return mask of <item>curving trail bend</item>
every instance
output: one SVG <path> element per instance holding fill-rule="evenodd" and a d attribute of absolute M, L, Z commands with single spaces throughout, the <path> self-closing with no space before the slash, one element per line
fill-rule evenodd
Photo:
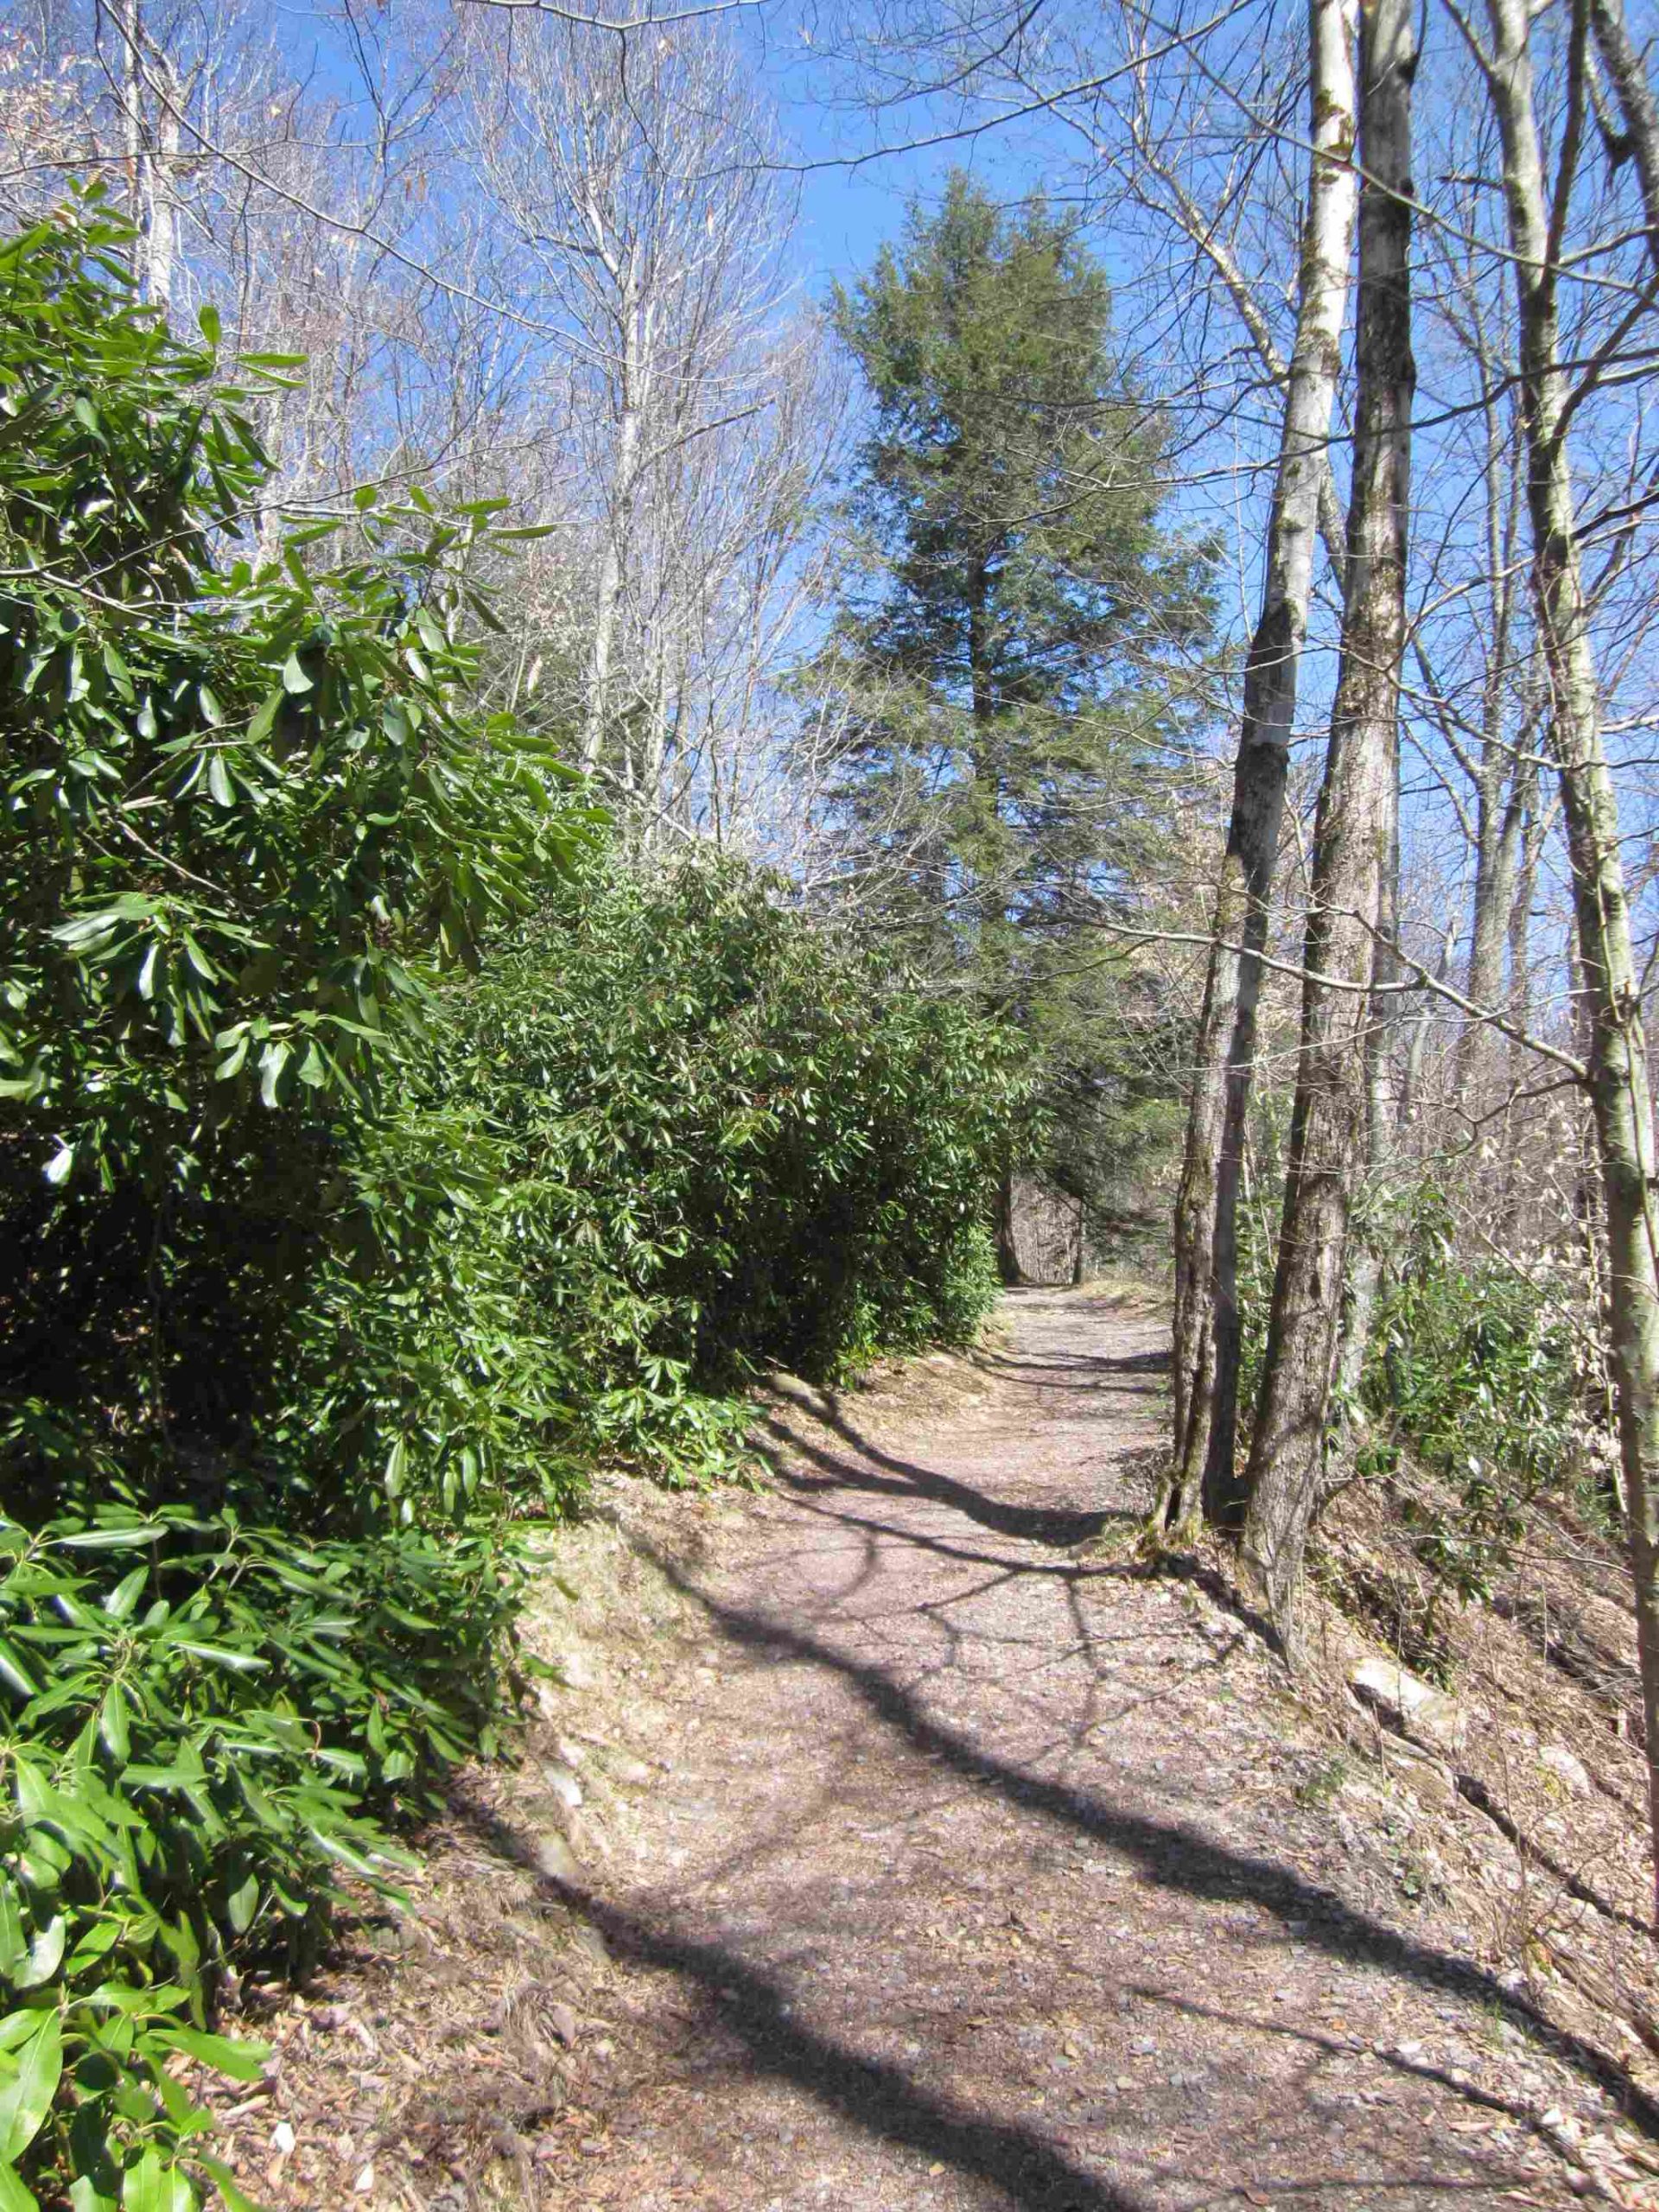
<path fill-rule="evenodd" d="M 1389 2208 L 1567 2202 L 1561 2169 L 1541 2156 L 1518 2103 L 1489 2086 L 1497 1995 L 1315 1787 L 1312 1737 L 1255 1639 L 1211 1590 L 1138 1567 L 1129 1547 L 1162 1433 L 1166 1325 L 1147 1305 L 1088 1291 L 1014 1294 L 995 1348 L 889 1394 L 781 1396 L 769 1423 L 775 1478 L 690 1581 L 715 1657 L 678 1690 L 684 1722 L 671 1771 L 645 1809 L 638 1874 L 583 1900 L 631 1993 L 632 2048 L 613 2120 L 615 2152 L 569 2202 L 785 2212 L 1027 2207 L 1109 2212 L 1168 2206 Z"/>

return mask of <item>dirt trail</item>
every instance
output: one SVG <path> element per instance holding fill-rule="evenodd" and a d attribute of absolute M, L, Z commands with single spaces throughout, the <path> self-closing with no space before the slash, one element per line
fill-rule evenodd
<path fill-rule="evenodd" d="M 1592 2113 L 1599 2096 L 1504 2019 L 1496 1986 L 1458 1967 L 1452 1935 L 1325 1792 L 1298 1715 L 1255 1638 L 1207 1592 L 1141 1571 L 1109 1539 L 1141 1515 L 1162 1417 L 1166 1327 L 1145 1309 L 1084 1292 L 1015 1295 L 976 1396 L 917 1388 L 783 1408 L 775 1484 L 734 1518 L 688 1584 L 706 1611 L 709 1664 L 679 1682 L 664 1775 L 641 1810 L 638 1868 L 582 1895 L 611 1955 L 612 2013 L 626 2019 L 588 2164 L 537 2174 L 544 2203 L 886 2212 L 907 2208 L 1382 2205 L 1566 2200 L 1565 2171 L 1541 2149 L 1524 2108 L 1568 2091 Z"/>

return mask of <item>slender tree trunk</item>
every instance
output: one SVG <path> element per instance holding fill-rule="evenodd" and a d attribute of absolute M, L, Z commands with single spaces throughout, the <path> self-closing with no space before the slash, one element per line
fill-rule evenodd
<path fill-rule="evenodd" d="M 1415 1127 L 1421 1096 L 1422 1081 L 1433 1004 L 1433 995 L 1424 988 L 1413 1020 L 1402 1080 L 1398 1112 L 1398 1124 L 1403 1141 Z M 1434 969 L 1435 980 L 1443 982 L 1450 967 L 1456 935 L 1455 924 L 1448 930 Z"/>
<path fill-rule="evenodd" d="M 181 95 L 170 63 L 160 56 L 156 63 L 164 88 L 156 132 L 156 149 L 149 155 L 146 295 L 150 302 L 165 312 L 171 308 L 177 254 L 177 219 L 173 194 L 181 150 L 181 123 L 179 101 Z"/>
<path fill-rule="evenodd" d="M 1368 1084 L 1363 1031 L 1369 1017 L 1377 912 L 1391 830 L 1391 779 L 1404 643 L 1411 414 L 1415 378 L 1410 342 L 1411 138 L 1414 0 L 1362 0 L 1360 39 L 1360 207 L 1356 428 L 1342 658 L 1316 826 L 1296 1093 L 1263 1382 L 1252 1442 L 1242 1556 L 1245 1577 L 1289 1644 L 1307 1532 L 1320 1497 L 1325 1440 L 1355 1173 L 1364 1140 Z"/>
<path fill-rule="evenodd" d="M 127 168 L 130 220 L 142 231 L 145 195 L 145 139 L 142 93 L 142 24 L 141 0 L 119 0 L 123 125 Z"/>
<path fill-rule="evenodd" d="M 1503 1003 L 1504 963 L 1516 889 L 1524 807 L 1517 803 L 1521 785 L 1520 772 L 1504 747 L 1503 772 L 1478 794 L 1477 869 L 1471 917 L 1471 947 L 1466 996 L 1481 1007 L 1497 1007 Z M 1457 1099 L 1478 1109 L 1482 1104 L 1483 1080 L 1496 1050 L 1497 1038 L 1490 1024 L 1471 1020 L 1459 1034 L 1454 1085 Z"/>
<path fill-rule="evenodd" d="M 617 434 L 611 489 L 589 651 L 588 692 L 581 750 L 581 766 L 590 772 L 598 764 L 606 731 L 618 639 L 628 581 L 627 565 L 646 389 L 649 381 L 647 313 L 630 281 L 623 285 L 620 359 L 617 365 Z"/>
<path fill-rule="evenodd" d="M 1510 804 L 1517 819 L 1518 855 L 1516 883 L 1508 920 L 1508 1012 L 1515 1027 L 1524 1033 L 1530 1019 L 1531 977 L 1531 917 L 1544 841 L 1544 825 L 1540 820 L 1537 804 L 1539 772 L 1535 748 L 1541 741 L 1535 715 L 1529 713 L 1521 735 L 1525 751 L 1518 762 Z M 1527 1179 L 1520 1171 L 1506 1113 L 1503 1222 L 1506 1234 L 1515 1235 L 1520 1228 Z M 1508 1049 L 1506 1090 L 1512 1102 L 1524 1086 L 1530 1056 L 1523 1045 L 1511 1040 Z"/>
<path fill-rule="evenodd" d="M 1256 1014 L 1310 594 L 1348 289 L 1356 195 L 1354 168 L 1353 0 L 1309 0 L 1313 156 L 1303 233 L 1298 329 L 1287 381 L 1284 423 L 1269 533 L 1262 607 L 1249 655 L 1229 838 L 1214 912 L 1213 938 L 1198 1034 L 1183 1168 L 1176 1206 L 1175 1475 L 1166 1503 L 1166 1517 L 1176 1524 L 1194 1517 L 1211 1457 L 1229 1478 L 1211 1484 L 1213 1507 L 1224 1511 L 1230 1479 L 1237 1356 L 1236 1265 L 1238 1183 L 1255 1061 Z"/>
<path fill-rule="evenodd" d="M 129 214 L 139 234 L 134 250 L 134 273 L 143 299 L 165 311 L 170 303 L 175 258 L 175 224 L 169 179 L 180 149 L 181 127 L 170 65 L 151 47 L 143 21 L 142 0 L 119 0 L 123 121 L 129 184 Z M 149 64 L 160 72 L 164 89 L 157 126 L 153 129 L 145 111 Z M 158 164 L 156 140 L 165 161 Z"/>
<path fill-rule="evenodd" d="M 1649 255 L 1659 270 L 1659 104 L 1648 80 L 1643 60 L 1630 35 L 1621 0 L 1592 0 L 1591 16 L 1598 52 L 1614 91 L 1636 163 L 1647 219 Z"/>
<path fill-rule="evenodd" d="M 1495 394 L 1484 402 L 1486 443 L 1484 480 L 1487 579 L 1486 667 L 1482 695 L 1481 748 L 1477 766 L 1475 878 L 1471 906 L 1467 995 L 1479 1007 L 1497 1007 L 1502 993 L 1505 938 L 1513 890 L 1518 818 L 1512 802 L 1517 772 L 1516 751 L 1506 743 L 1504 706 L 1516 600 L 1514 574 L 1520 479 L 1512 428 Z M 1459 1034 L 1453 1067 L 1453 1096 L 1483 1109 L 1497 1043 L 1489 1024 L 1471 1019 Z M 1477 296 L 1471 307 L 1484 350 L 1484 315 Z"/>
<path fill-rule="evenodd" d="M 1395 1031 L 1398 1021 L 1398 956 L 1400 855 L 1400 751 L 1396 728 L 1388 769 L 1388 824 L 1384 837 L 1384 861 L 1377 902 L 1377 935 L 1373 944 L 1370 1001 L 1365 1038 L 1365 1114 L 1362 1175 L 1366 1199 L 1376 1204 L 1395 1157 L 1399 1130 L 1400 1097 L 1394 1061 Z M 1363 1223 L 1361 1232 L 1352 1242 L 1344 1287 L 1337 1374 L 1338 1393 L 1344 1421 L 1358 1401 L 1378 1297 L 1385 1281 L 1386 1247 L 1381 1227 Z"/>
<path fill-rule="evenodd" d="M 1590 1089 L 1607 1231 L 1609 1353 L 1618 1392 L 1620 1452 L 1627 1502 L 1649 1775 L 1650 1808 L 1659 1883 L 1659 1281 L 1653 1212 L 1656 1154 L 1641 987 L 1621 859 L 1617 800 L 1600 730 L 1599 683 L 1592 646 L 1564 417 L 1568 385 L 1560 364 L 1555 267 L 1560 250 L 1551 212 L 1565 206 L 1584 121 L 1587 0 L 1579 0 L 1572 25 L 1567 101 L 1554 191 L 1548 188 L 1535 114 L 1526 0 L 1487 0 L 1493 51 L 1484 61 L 1503 140 L 1505 195 L 1516 270 L 1534 598 L 1546 674 L 1573 879 L 1573 902 L 1590 1030 Z"/>
<path fill-rule="evenodd" d="M 1025 1281 L 1019 1258 L 1015 1224 L 1015 1193 L 1013 1167 L 1004 1171 L 997 1193 L 995 1236 L 999 1269 L 1003 1283 L 1013 1287 Z"/>

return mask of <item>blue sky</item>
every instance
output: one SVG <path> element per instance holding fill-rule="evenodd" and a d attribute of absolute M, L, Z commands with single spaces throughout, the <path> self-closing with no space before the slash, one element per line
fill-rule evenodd
<path fill-rule="evenodd" d="M 764 7 L 744 27 L 761 77 L 775 104 L 789 153 L 801 162 L 801 219 L 795 252 L 803 281 L 820 296 L 833 280 L 847 281 L 868 267 L 882 244 L 899 235 L 911 199 L 935 197 L 951 168 L 965 167 L 1011 199 L 1022 198 L 1038 181 L 1035 156 L 995 130 L 929 147 L 863 158 L 873 143 L 922 138 L 939 130 L 945 118 L 926 103 L 889 111 L 875 121 L 837 95 L 846 74 L 800 37 L 798 10 L 789 5 Z"/>

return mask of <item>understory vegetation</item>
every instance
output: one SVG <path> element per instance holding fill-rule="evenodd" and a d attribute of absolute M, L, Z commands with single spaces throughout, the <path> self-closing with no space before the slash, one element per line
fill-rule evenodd
<path fill-rule="evenodd" d="M 1503 1605 L 1540 1529 L 1625 1544 L 1641 1699 L 1605 1702 L 1659 1783 L 1659 1214 L 1649 1009 L 1659 966 L 1659 448 L 1650 397 L 1659 293 L 1659 104 L 1624 0 L 1261 0 L 1228 10 L 985 6 L 692 6 L 18 0 L 0 37 L 0 2212 L 179 2212 L 246 2202 L 214 2156 L 199 2068 L 249 2073 L 225 1999 L 245 1970 L 304 1971 L 348 1890 L 389 1884 L 459 1763 L 507 1746 L 535 1667 L 517 1637 L 530 1577 L 601 1470 L 683 1488 L 744 1475 L 751 1386 L 772 1367 L 834 1383 L 887 1354 L 972 1341 L 1003 1282 L 1079 1281 L 1133 1240 L 1173 1260 L 1172 1433 L 1145 1549 L 1212 1541 L 1287 1667 L 1302 1664 L 1308 1563 L 1374 1637 L 1387 1630 L 1343 1526 L 1385 1524 L 1402 1656 L 1454 1688 L 1456 1635 Z M 880 208 L 861 272 L 823 265 L 823 114 L 853 168 L 902 150 L 915 197 Z"/>
<path fill-rule="evenodd" d="M 1335 1389 L 1325 1444 L 1325 1482 L 1376 1481 L 1389 1488 L 1417 1558 L 1449 1601 L 1487 1600 L 1512 1561 L 1533 1504 L 1554 1503 L 1599 1530 L 1617 1535 L 1621 1515 L 1611 1397 L 1580 1237 L 1531 1253 L 1527 1265 L 1502 1250 L 1471 1254 L 1454 1198 L 1434 1181 L 1395 1172 L 1399 1180 L 1382 1198 L 1368 1231 L 1386 1251 L 1361 1363 Z M 1241 1265 L 1244 1333 L 1241 1365 L 1247 1397 L 1258 1386 L 1266 1346 L 1273 1252 L 1265 1225 L 1247 1216 Z"/>
<path fill-rule="evenodd" d="M 246 2202 L 213 2154 L 189 2069 L 257 2075 L 261 2052 L 213 2027 L 226 1975 L 256 1961 L 299 1968 L 317 1954 L 342 1877 L 393 1880 L 398 1828 L 427 1809 L 455 1762 L 499 1747 L 525 1666 L 513 1632 L 535 1530 L 575 1506 L 601 1460 L 688 1483 L 741 1466 L 744 1383 L 769 1362 L 832 1376 L 891 1349 L 970 1338 L 996 1288 L 987 1210 L 1028 1084 L 1018 1043 L 965 1001 L 939 999 L 785 909 L 781 886 L 710 858 L 640 872 L 544 737 L 473 706 L 491 613 L 474 570 L 512 556 L 492 510 L 358 499 L 351 525 L 290 529 L 266 558 L 243 550 L 270 469 L 251 412 L 294 365 L 251 359 L 226 383 L 211 314 L 189 346 L 132 296 L 127 228 L 92 200 L 0 247 L 0 520 L 6 570 L 0 997 L 0 1236 L 9 1254 L 0 1395 L 0 1969 L 14 1993 L 0 2024 L 0 2206 L 188 2207 L 202 2186 Z"/>

